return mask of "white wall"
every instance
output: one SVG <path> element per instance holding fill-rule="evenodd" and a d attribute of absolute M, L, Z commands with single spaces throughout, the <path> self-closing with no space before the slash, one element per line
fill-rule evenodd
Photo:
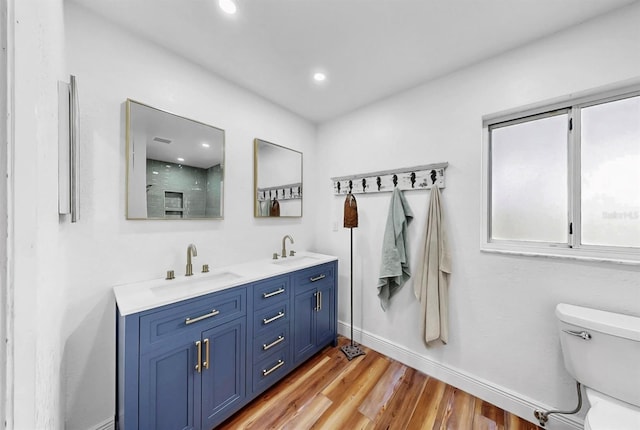
<path fill-rule="evenodd" d="M 9 130 L 11 123 L 7 114 L 10 106 L 8 91 L 13 78 L 9 79 L 9 51 L 13 56 L 13 49 L 5 49 L 10 46 L 7 41 L 11 32 L 11 43 L 13 43 L 13 32 L 8 29 L 12 27 L 13 18 L 8 18 L 9 8 L 6 0 L 0 0 L 0 45 L 4 47 L 0 51 L 0 143 L 0 186 L 0 234 L 0 238 L 7 238 L 7 218 L 8 212 L 7 205 L 8 201 L 7 196 L 7 158 L 8 142 L 13 129 Z M 0 342 L 0 422 L 5 422 L 6 418 L 7 377 L 7 342 Z M 0 309 L 7 309 L 8 280 L 7 275 L 7 239 L 1 239 L 0 244 Z M 9 320 L 4 312 L 0 317 L 0 339 L 7 339 L 7 324 Z M 13 63 L 11 59 L 11 68 Z"/>
<path fill-rule="evenodd" d="M 361 339 L 383 345 L 403 357 L 411 357 L 426 370 L 434 362 L 479 382 L 470 388 L 486 385 L 534 404 L 567 407 L 575 404 L 575 384 L 564 370 L 555 324 L 554 307 L 559 301 L 640 315 L 640 267 L 480 253 L 481 173 L 481 116 L 640 76 L 640 4 L 635 4 L 618 12 L 449 75 L 320 126 L 318 133 L 318 176 L 314 182 L 322 184 L 316 204 L 321 208 L 330 208 L 331 216 L 317 216 L 318 250 L 340 256 L 339 320 L 349 322 L 349 230 L 332 231 L 333 223 L 341 217 L 344 198 L 331 195 L 329 177 L 449 161 L 443 200 L 453 257 L 453 270 L 450 287 L 450 344 L 426 347 L 421 339 L 418 302 L 413 298 L 413 280 L 394 298 L 387 313 L 381 311 L 376 289 L 382 239 L 390 194 L 357 195 L 360 220 L 355 236 L 354 287 L 355 329 L 365 331 Z M 409 228 L 413 268 L 417 273 L 417 246 L 424 229 L 428 192 L 416 191 L 405 194 L 416 216 Z M 532 419 L 532 410 L 523 410 L 526 418 Z M 504 395 L 500 403 L 513 408 Z"/>
<path fill-rule="evenodd" d="M 258 137 L 313 155 L 316 128 L 308 122 L 244 90 L 231 85 L 174 54 L 129 35 L 67 1 L 17 2 L 16 81 L 16 164 L 15 255 L 15 323 L 16 429 L 91 429 L 111 420 L 115 412 L 115 308 L 111 290 L 112 285 L 163 276 L 167 269 L 183 272 L 187 245 L 192 242 L 198 246 L 197 264 L 209 263 L 212 267 L 269 256 L 279 250 L 280 239 L 291 233 L 298 249 L 313 248 L 313 211 L 306 209 L 304 219 L 257 220 L 253 216 L 253 138 Z M 125 156 L 124 103 L 127 97 L 226 129 L 225 219 L 214 221 L 125 221 Z M 76 74 L 79 86 L 81 140 L 81 216 L 77 225 L 57 216 L 57 80 Z M 305 180 L 311 180 L 316 169 L 305 165 Z"/>
<path fill-rule="evenodd" d="M 35 2 L 12 1 L 15 12 L 15 105 L 14 112 L 15 142 L 9 146 L 13 156 L 10 162 L 10 220 L 9 242 L 13 249 L 9 258 L 10 288 L 13 294 L 13 303 L 9 303 L 7 311 L 13 314 L 13 332 L 9 332 L 10 366 L 13 366 L 13 381 L 9 381 L 13 407 L 9 413 L 14 419 L 13 423 L 17 429 L 58 428 L 62 425 L 64 415 L 61 406 L 62 380 L 60 374 L 64 340 L 61 332 L 62 318 L 65 309 L 64 282 L 58 283 L 59 266 L 55 257 L 60 237 L 57 210 L 57 98 L 57 81 L 62 77 L 64 54 L 63 43 L 62 0 Z"/>

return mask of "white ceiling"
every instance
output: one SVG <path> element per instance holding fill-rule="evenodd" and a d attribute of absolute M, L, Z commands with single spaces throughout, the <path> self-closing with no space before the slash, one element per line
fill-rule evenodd
<path fill-rule="evenodd" d="M 316 123 L 328 120 L 385 97 L 627 5 L 636 0 L 237 0 L 238 13 L 230 18 L 218 9 L 216 0 L 73 0 L 137 34 L 169 49 L 223 77 Z M 322 85 L 315 84 L 310 77 L 317 68 L 326 71 L 328 78 Z"/>

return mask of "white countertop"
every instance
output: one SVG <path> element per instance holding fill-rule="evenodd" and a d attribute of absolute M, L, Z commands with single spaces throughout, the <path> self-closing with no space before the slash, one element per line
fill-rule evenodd
<path fill-rule="evenodd" d="M 188 277 L 178 273 L 174 280 L 157 279 L 119 285 L 113 288 L 117 305 L 122 316 L 127 315 L 192 298 L 236 286 L 258 281 L 279 275 L 337 260 L 338 257 L 310 252 L 299 252 L 293 257 L 281 258 L 277 260 L 264 259 L 229 266 L 212 268 L 209 273 L 196 273 L 192 276 Z"/>

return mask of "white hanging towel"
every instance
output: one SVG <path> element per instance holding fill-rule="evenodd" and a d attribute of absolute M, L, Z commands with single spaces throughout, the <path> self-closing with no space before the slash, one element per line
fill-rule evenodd
<path fill-rule="evenodd" d="M 435 186 L 431 189 L 426 230 L 426 236 L 423 245 L 423 264 L 419 271 L 417 281 L 414 285 L 414 294 L 421 304 L 421 317 L 420 324 L 424 329 L 424 339 L 427 344 L 439 338 L 445 345 L 448 341 L 448 278 L 451 272 L 451 258 L 443 225 L 444 216 L 442 210 L 439 188 Z"/>

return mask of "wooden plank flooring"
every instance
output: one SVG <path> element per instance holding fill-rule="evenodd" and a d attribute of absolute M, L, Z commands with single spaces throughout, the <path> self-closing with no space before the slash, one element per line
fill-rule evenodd
<path fill-rule="evenodd" d="M 221 425 L 219 429 L 233 430 L 242 429 L 276 429 L 299 430 L 314 429 L 337 430 L 445 430 L 541 430 L 540 428 L 501 409 L 367 348 L 363 347 L 366 354 L 349 361 L 339 348 L 328 347 L 279 382 Z M 347 339 L 339 337 L 339 346 L 349 343 Z"/>

